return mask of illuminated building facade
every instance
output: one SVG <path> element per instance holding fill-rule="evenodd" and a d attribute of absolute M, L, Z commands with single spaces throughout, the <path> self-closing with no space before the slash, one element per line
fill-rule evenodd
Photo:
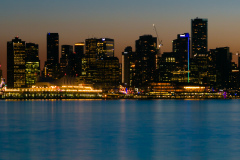
<path fill-rule="evenodd" d="M 44 77 L 48 77 L 53 79 L 57 79 L 59 75 L 58 73 L 59 61 L 59 37 L 58 33 L 47 33 L 47 61 L 45 63 L 44 72 L 43 70 Z"/>
<path fill-rule="evenodd" d="M 26 62 L 25 66 L 26 80 L 26 87 L 32 87 L 32 85 L 35 85 L 40 75 L 40 61 L 38 55 L 38 44 L 32 43 L 26 43 Z"/>
<path fill-rule="evenodd" d="M 135 87 L 146 86 L 151 82 L 155 80 L 156 74 L 155 76 L 157 66 L 156 61 L 157 63 L 157 39 L 156 37 L 152 37 L 152 35 L 142 35 L 144 36 L 140 36 L 138 40 L 136 40 L 136 59 L 135 70 L 136 70 L 135 74 L 133 78 L 134 80 L 134 84 L 133 84 Z"/>
<path fill-rule="evenodd" d="M 173 52 L 164 52 L 162 55 L 161 59 L 160 60 L 160 81 L 163 82 L 169 82 L 174 81 L 173 78 L 174 72 L 178 71 L 176 60 L 178 59 L 176 57 L 177 53 Z"/>
<path fill-rule="evenodd" d="M 192 44 L 192 56 L 195 57 L 199 55 L 200 54 L 206 54 L 206 53 L 208 50 L 208 21 L 209 20 L 205 19 L 196 18 L 191 20 L 191 28 L 192 34 L 191 32 Z"/>
<path fill-rule="evenodd" d="M 96 83 L 98 78 L 97 79 L 98 70 L 97 65 L 97 61 L 103 59 L 107 57 L 114 57 L 114 40 L 109 38 L 101 38 L 99 39 L 93 38 L 89 39 L 86 39 L 85 42 L 85 54 L 83 59 L 82 60 L 82 72 L 81 74 L 80 81 L 84 81 L 84 83 Z"/>
<path fill-rule="evenodd" d="M 73 46 L 71 45 L 62 45 L 61 50 L 60 68 L 60 77 L 63 77 L 65 75 L 70 75 L 70 71 L 75 69 L 69 66 L 71 66 L 71 60 L 73 57 Z"/>
<path fill-rule="evenodd" d="M 100 86 L 99 87 L 106 91 L 109 89 L 114 88 L 118 88 L 118 87 L 120 83 L 119 79 L 120 81 L 119 75 L 120 77 L 119 68 L 119 59 L 116 57 L 104 57 L 106 58 L 102 58 L 98 60 L 97 61 L 97 69 L 98 71 L 96 75 L 96 84 Z"/>
<path fill-rule="evenodd" d="M 231 62 L 231 70 L 229 78 L 229 87 L 228 85 L 229 89 L 236 90 L 238 90 L 240 86 L 239 83 L 240 85 L 240 79 L 239 70 L 236 63 L 235 62 Z"/>
<path fill-rule="evenodd" d="M 177 35 L 177 39 L 173 40 L 172 44 L 173 50 L 172 52 L 176 53 L 176 59 L 177 67 L 176 65 L 178 72 L 176 74 L 176 79 L 178 79 L 177 76 L 179 75 L 182 77 L 179 80 L 182 82 L 188 82 L 189 84 L 190 76 L 189 74 L 190 70 L 190 38 L 189 33 L 185 33 L 183 34 L 179 34 Z M 183 78 L 186 73 L 188 78 L 183 80 Z"/>
<path fill-rule="evenodd" d="M 25 62 L 26 58 L 25 47 L 25 41 L 23 41 L 17 37 L 11 41 L 8 41 L 7 44 L 7 82 L 8 88 L 18 88 L 25 87 L 25 68 L 26 70 Z"/>

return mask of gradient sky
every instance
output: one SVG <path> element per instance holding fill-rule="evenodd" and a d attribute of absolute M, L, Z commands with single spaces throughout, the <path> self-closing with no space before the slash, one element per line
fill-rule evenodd
<path fill-rule="evenodd" d="M 151 24 L 155 24 L 160 38 L 163 44 L 162 52 L 171 51 L 172 44 L 172 40 L 177 38 L 177 34 L 191 32 L 191 19 L 197 18 L 208 18 L 208 49 L 213 49 L 217 47 L 230 47 L 230 51 L 234 53 L 240 50 L 239 41 L 240 33 L 239 29 L 240 23 L 240 0 L 146 0 L 67 0 L 9 0 L 2 0 L 0 7 L 0 62 L 6 79 L 6 55 L 7 41 L 11 41 L 15 36 L 19 36 L 23 41 L 36 43 L 39 44 L 39 55 L 41 62 L 41 70 L 46 59 L 46 38 L 47 32 L 55 32 L 59 33 L 60 46 L 65 44 L 74 45 L 74 43 L 83 41 L 87 38 L 97 37 L 98 38 L 106 37 L 115 39 L 115 55 L 121 60 L 121 53 L 125 47 L 131 45 L 135 51 L 135 42 L 141 35 L 148 34 L 156 35 Z"/>

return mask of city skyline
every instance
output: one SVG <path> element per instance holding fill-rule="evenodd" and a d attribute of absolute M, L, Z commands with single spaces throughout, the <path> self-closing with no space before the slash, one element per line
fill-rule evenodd
<path fill-rule="evenodd" d="M 46 51 L 46 32 L 59 33 L 59 46 L 64 45 L 73 45 L 77 42 L 81 42 L 88 38 L 94 37 L 101 38 L 103 37 L 115 39 L 115 54 L 121 62 L 121 54 L 126 46 L 132 46 L 134 49 L 134 44 L 138 37 L 146 34 L 150 34 L 156 37 L 155 31 L 153 29 L 152 24 L 154 23 L 157 29 L 160 38 L 163 42 L 162 52 L 167 52 L 171 51 L 172 41 L 176 38 L 177 34 L 186 33 L 190 33 L 191 29 L 191 19 L 197 18 L 208 18 L 208 30 L 209 36 L 208 49 L 213 49 L 217 47 L 229 47 L 232 53 L 239 51 L 238 42 L 238 31 L 237 24 L 239 12 L 236 7 L 240 2 L 236 1 L 231 1 L 232 3 L 224 1 L 203 1 L 199 2 L 177 1 L 157 1 L 153 0 L 148 2 L 142 1 L 131 1 L 127 3 L 124 1 L 111 3 L 107 0 L 99 2 L 97 1 L 85 2 L 69 1 L 65 4 L 64 1 L 53 1 L 46 3 L 48 1 L 40 1 L 42 2 L 24 0 L 22 3 L 16 1 L 13 5 L 8 2 L 3 2 L 3 8 L 0 12 L 1 27 L 0 34 L 0 60 L 2 67 L 4 77 L 6 77 L 6 59 L 7 51 L 6 43 L 17 36 L 28 43 L 32 42 L 39 45 L 39 55 L 41 63 L 41 71 L 47 56 Z"/>

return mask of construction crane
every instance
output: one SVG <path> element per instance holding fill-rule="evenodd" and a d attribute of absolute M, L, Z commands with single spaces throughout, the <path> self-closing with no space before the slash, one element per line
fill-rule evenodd
<path fill-rule="evenodd" d="M 161 47 L 163 46 L 162 41 L 161 39 L 160 41 L 157 31 L 155 24 L 153 24 L 153 27 L 157 36 L 157 39 L 159 43 L 158 48 L 159 46 L 158 50 L 159 48 L 159 55 L 160 53 L 159 57 L 161 54 Z"/>

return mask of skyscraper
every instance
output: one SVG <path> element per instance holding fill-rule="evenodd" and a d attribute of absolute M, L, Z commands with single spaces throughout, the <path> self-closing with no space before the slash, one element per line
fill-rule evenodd
<path fill-rule="evenodd" d="M 73 70 L 75 69 L 71 67 L 70 68 L 71 64 L 70 62 L 73 57 L 73 46 L 71 45 L 62 45 L 61 50 L 60 68 L 60 77 L 63 77 L 65 75 L 69 75 L 71 70 Z"/>
<path fill-rule="evenodd" d="M 122 83 L 128 86 L 130 85 L 130 60 L 132 52 L 132 47 L 129 46 L 125 48 L 124 52 L 122 52 Z"/>
<path fill-rule="evenodd" d="M 82 60 L 84 56 L 84 51 L 85 43 L 83 42 L 79 42 L 74 45 L 75 46 L 74 49 L 75 53 L 74 51 L 74 59 L 73 63 L 75 71 L 75 73 L 74 73 L 76 76 L 77 77 L 81 75 L 82 67 Z"/>
<path fill-rule="evenodd" d="M 7 44 L 7 82 L 8 88 L 16 88 L 25 87 L 25 68 L 26 70 L 25 61 L 26 56 L 25 49 L 25 41 L 23 41 L 17 37 L 11 41 L 8 41 Z"/>
<path fill-rule="evenodd" d="M 196 19 L 192 19 L 191 21 L 192 41 L 192 56 L 195 57 L 199 55 L 200 54 L 206 54 L 206 53 L 208 50 L 208 20 L 206 19 L 202 19 L 197 17 Z"/>
<path fill-rule="evenodd" d="M 157 66 L 157 60 L 156 62 L 157 54 L 157 39 L 156 37 L 152 37 L 152 35 L 142 35 L 144 36 L 140 36 L 138 40 L 136 40 L 136 55 L 137 61 L 135 69 L 136 69 L 135 75 L 133 79 L 134 79 L 134 86 L 137 87 L 143 86 L 147 86 L 148 83 L 154 81 L 156 76 L 155 73 Z"/>
<path fill-rule="evenodd" d="M 38 44 L 32 43 L 26 43 L 26 72 L 25 70 L 26 76 L 26 87 L 32 87 L 30 86 L 35 85 L 40 75 L 40 61 L 38 55 Z"/>
<path fill-rule="evenodd" d="M 57 79 L 58 75 L 58 71 L 59 61 L 59 37 L 58 33 L 47 33 L 47 61 L 45 63 L 44 73 L 44 77 L 49 77 L 55 79 Z"/>
<path fill-rule="evenodd" d="M 117 78 L 119 82 L 119 75 L 116 76 L 115 72 L 119 74 L 119 60 L 115 57 L 114 59 L 114 40 L 109 38 L 102 38 L 98 39 L 96 38 L 92 38 L 90 39 L 86 39 L 85 42 L 85 53 L 83 58 L 82 59 L 82 72 L 80 77 L 79 78 L 80 83 L 89 83 L 94 84 L 98 87 L 102 87 L 106 88 L 106 85 L 111 83 L 112 84 L 116 84 L 116 78 Z M 111 73 L 114 75 L 108 80 L 107 81 L 105 77 L 103 80 L 102 76 L 106 75 L 106 77 Z M 99 70 L 103 70 L 103 72 L 101 71 Z M 105 75 L 100 75 L 103 74 Z"/>
<path fill-rule="evenodd" d="M 114 55 L 114 40 L 109 38 L 102 38 L 98 39 L 96 38 L 92 38 L 90 39 L 86 39 L 85 42 L 85 54 L 83 59 L 82 60 L 82 72 L 81 74 L 85 81 L 88 83 L 96 82 L 97 80 L 97 61 L 106 57 L 113 57 Z"/>
<path fill-rule="evenodd" d="M 187 82 L 189 82 L 189 78 L 190 60 L 190 38 L 189 33 L 185 33 L 183 34 L 179 34 L 177 35 L 177 39 L 173 40 L 172 47 L 174 48 L 172 49 L 175 54 L 176 52 L 175 56 L 177 64 L 176 69 L 179 71 L 181 71 L 180 74 L 176 74 L 177 76 L 181 76 L 180 75 L 184 77 L 185 74 L 187 74 Z"/>

